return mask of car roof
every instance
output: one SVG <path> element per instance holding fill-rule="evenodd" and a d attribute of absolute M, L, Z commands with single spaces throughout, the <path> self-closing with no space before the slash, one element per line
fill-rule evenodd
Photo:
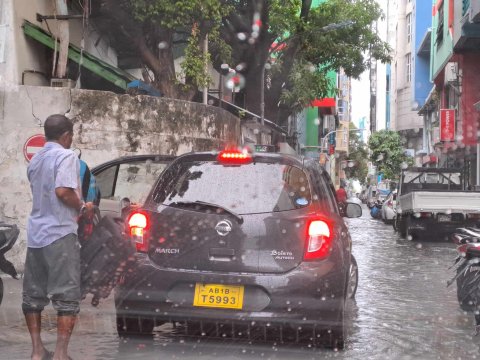
<path fill-rule="evenodd" d="M 262 162 L 277 163 L 281 163 L 290 165 L 294 165 L 298 166 L 302 168 L 311 164 L 311 159 L 306 159 L 303 157 L 279 153 L 254 152 L 252 155 L 254 159 Z M 196 161 L 200 160 L 209 161 L 214 161 L 220 152 L 214 151 L 208 152 L 196 152 L 186 153 L 178 157 L 176 161 Z"/>
<path fill-rule="evenodd" d="M 122 156 L 98 165 L 92 168 L 91 171 L 94 175 L 99 172 L 111 166 L 118 164 L 130 163 L 135 162 L 150 160 L 160 163 L 160 162 L 169 163 L 177 157 L 173 155 L 147 154 L 141 154 L 143 155 L 138 155 Z"/>

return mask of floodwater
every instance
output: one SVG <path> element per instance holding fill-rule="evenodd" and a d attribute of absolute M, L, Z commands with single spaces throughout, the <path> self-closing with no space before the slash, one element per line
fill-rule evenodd
<path fill-rule="evenodd" d="M 473 315 L 462 311 L 459 307 L 456 298 L 456 286 L 447 288 L 446 283 L 454 274 L 449 268 L 455 256 L 455 245 L 444 241 L 414 242 L 402 239 L 393 230 L 392 226 L 371 218 L 365 207 L 363 218 L 348 220 L 353 240 L 354 251 L 359 267 L 360 277 L 356 300 L 349 302 L 346 316 L 348 335 L 345 351 L 335 351 L 324 349 L 315 349 L 307 344 L 282 344 L 244 340 L 186 336 L 182 329 L 167 324 L 156 329 L 154 338 L 139 338 L 121 339 L 116 335 L 113 299 L 106 299 L 97 309 L 90 306 L 88 299 L 83 303 L 82 311 L 71 341 L 70 352 L 73 360 L 104 359 L 319 359 L 470 359 L 480 358 L 480 337 L 473 336 Z M 31 351 L 29 336 L 20 310 L 21 296 L 21 281 L 6 279 L 5 284 L 5 299 L 0 308 L 0 359 L 28 359 Z M 56 335 L 53 310 L 44 311 L 43 335 L 47 348 L 53 350 Z"/>

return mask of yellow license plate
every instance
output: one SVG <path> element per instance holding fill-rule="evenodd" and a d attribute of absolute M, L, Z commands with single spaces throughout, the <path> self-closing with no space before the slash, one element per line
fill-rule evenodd
<path fill-rule="evenodd" d="M 195 291 L 193 305 L 201 307 L 223 308 L 234 309 L 242 309 L 243 305 L 244 290 L 244 286 L 237 286 L 214 284 L 205 284 L 197 283 L 195 287 Z"/>

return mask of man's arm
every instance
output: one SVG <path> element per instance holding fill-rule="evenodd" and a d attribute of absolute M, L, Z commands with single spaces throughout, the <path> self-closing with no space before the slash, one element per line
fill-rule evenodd
<path fill-rule="evenodd" d="M 59 187 L 55 189 L 55 193 L 56 195 L 65 205 L 78 211 L 80 211 L 83 204 L 83 202 L 78 196 L 74 189 L 65 187 Z"/>

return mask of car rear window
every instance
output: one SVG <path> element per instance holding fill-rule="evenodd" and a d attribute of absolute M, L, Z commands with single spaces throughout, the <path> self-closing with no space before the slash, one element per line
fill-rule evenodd
<path fill-rule="evenodd" d="M 303 170 L 294 166 L 275 163 L 255 163 L 239 166 L 224 166 L 214 162 L 184 162 L 175 164 L 165 172 L 154 193 L 154 200 L 165 205 L 172 205 L 177 202 L 191 202 L 200 201 L 215 204 L 229 209 L 241 214 L 275 212 L 292 210 L 308 206 L 311 202 L 311 193 L 308 178 Z"/>

